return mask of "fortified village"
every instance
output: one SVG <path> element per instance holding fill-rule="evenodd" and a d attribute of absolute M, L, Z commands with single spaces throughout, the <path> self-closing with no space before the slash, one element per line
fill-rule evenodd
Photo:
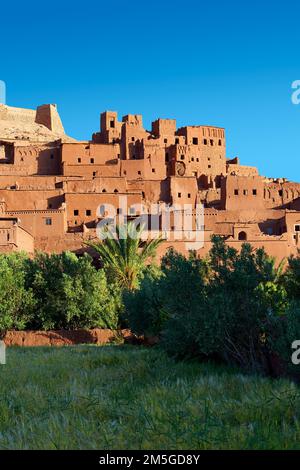
<path fill-rule="evenodd" d="M 120 122 L 116 112 L 104 111 L 100 117 L 100 130 L 93 134 L 90 141 L 76 141 L 65 134 L 56 105 L 41 105 L 35 110 L 23 109 L 0 105 L 0 252 L 24 250 L 29 253 L 39 250 L 50 252 L 73 251 L 79 254 L 86 250 L 85 241 L 96 238 L 96 227 L 104 214 L 98 213 L 101 205 L 112 204 L 120 216 L 119 196 L 127 196 L 128 214 L 122 214 L 133 220 L 141 214 L 130 206 L 136 204 L 150 211 L 153 204 L 158 204 L 162 215 L 167 205 L 178 205 L 191 204 L 193 208 L 202 203 L 204 207 L 204 246 L 198 250 L 199 255 L 205 255 L 211 247 L 211 235 L 216 234 L 221 235 L 229 245 L 239 248 L 246 240 L 256 248 L 264 247 L 268 254 L 281 258 L 297 253 L 300 246 L 300 184 L 290 182 L 283 178 L 273 179 L 260 176 L 256 168 L 240 165 L 238 158 L 226 158 L 225 130 L 219 127 L 199 125 L 176 128 L 176 121 L 172 119 L 158 119 L 152 123 L 152 130 L 144 130 L 141 115 L 125 115 Z M 187 252 L 186 240 L 177 236 L 171 220 L 170 230 L 164 234 L 165 241 L 161 245 L 159 251 L 160 256 L 171 246 L 180 252 Z M 196 231 L 194 221 L 195 213 L 191 210 L 192 226 Z"/>

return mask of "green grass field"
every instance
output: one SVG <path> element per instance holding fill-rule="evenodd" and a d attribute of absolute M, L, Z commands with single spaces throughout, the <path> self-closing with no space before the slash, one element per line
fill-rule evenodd
<path fill-rule="evenodd" d="M 243 375 L 236 371 L 208 364 L 186 363 L 175 363 L 157 349 L 116 345 L 103 347 L 87 346 L 78 346 L 63 348 L 12 348 L 7 351 L 7 365 L 0 367 L 0 449 L 214 449 L 300 449 L 300 388 L 291 382 Z"/>

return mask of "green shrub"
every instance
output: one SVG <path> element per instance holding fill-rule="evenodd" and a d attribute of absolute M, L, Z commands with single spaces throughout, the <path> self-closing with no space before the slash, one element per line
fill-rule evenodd
<path fill-rule="evenodd" d="M 133 291 L 125 291 L 123 296 L 125 309 L 125 314 L 126 320 L 132 331 L 134 333 L 138 335 L 152 336 L 156 336 L 160 334 L 167 317 L 163 309 L 160 297 L 161 293 L 161 278 L 154 278 L 148 275 L 140 281 L 140 289 Z"/>
<path fill-rule="evenodd" d="M 30 326 L 35 329 L 70 329 L 99 327 L 100 328 L 116 328 L 118 324 L 118 311 L 115 299 L 108 288 L 105 273 L 101 270 L 97 271 L 91 263 L 91 258 L 87 255 L 79 257 L 69 251 L 61 254 L 52 254 L 38 253 L 33 260 L 28 260 L 26 281 L 28 286 L 32 289 L 36 302 L 33 319 Z"/>
<path fill-rule="evenodd" d="M 211 323 L 212 318 L 207 311 L 207 285 L 209 272 L 207 261 L 196 257 L 192 252 L 188 259 L 184 256 L 171 249 L 162 260 L 162 271 L 164 275 L 161 285 L 161 300 L 167 321 L 164 326 L 162 333 L 162 344 L 168 353 L 175 357 L 190 357 L 202 355 L 209 355 L 215 351 L 215 337 L 214 332 L 216 325 Z M 199 348 L 199 339 L 202 338 L 202 349 Z"/>
<path fill-rule="evenodd" d="M 5 255 L 0 255 L 0 336 L 2 337 L 7 329 L 24 329 L 28 324 L 32 317 L 34 305 L 34 300 L 32 290 L 25 287 L 25 272 L 26 254 L 12 253 Z"/>

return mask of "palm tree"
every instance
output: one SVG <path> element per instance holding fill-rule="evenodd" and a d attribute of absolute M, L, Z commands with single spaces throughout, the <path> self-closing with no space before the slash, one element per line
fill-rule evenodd
<path fill-rule="evenodd" d="M 112 279 L 116 280 L 120 287 L 130 290 L 134 290 L 138 287 L 139 281 L 147 263 L 151 262 L 155 257 L 157 249 L 160 244 L 163 240 L 159 238 L 144 242 L 141 238 L 143 230 L 143 226 L 139 225 L 137 228 L 131 221 L 127 224 L 121 225 L 117 225 L 115 234 L 107 225 L 104 231 L 104 239 L 100 242 L 86 242 L 86 244 L 98 252 L 105 268 L 108 272 Z"/>

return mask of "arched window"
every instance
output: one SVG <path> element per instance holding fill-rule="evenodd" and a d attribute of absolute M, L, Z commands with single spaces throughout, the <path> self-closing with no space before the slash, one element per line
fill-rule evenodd
<path fill-rule="evenodd" d="M 115 188 L 114 193 L 118 193 L 119 192 L 117 188 L 116 190 Z"/>
<path fill-rule="evenodd" d="M 247 235 L 245 231 L 241 231 L 238 235 L 238 240 L 243 241 L 247 240 Z"/>

